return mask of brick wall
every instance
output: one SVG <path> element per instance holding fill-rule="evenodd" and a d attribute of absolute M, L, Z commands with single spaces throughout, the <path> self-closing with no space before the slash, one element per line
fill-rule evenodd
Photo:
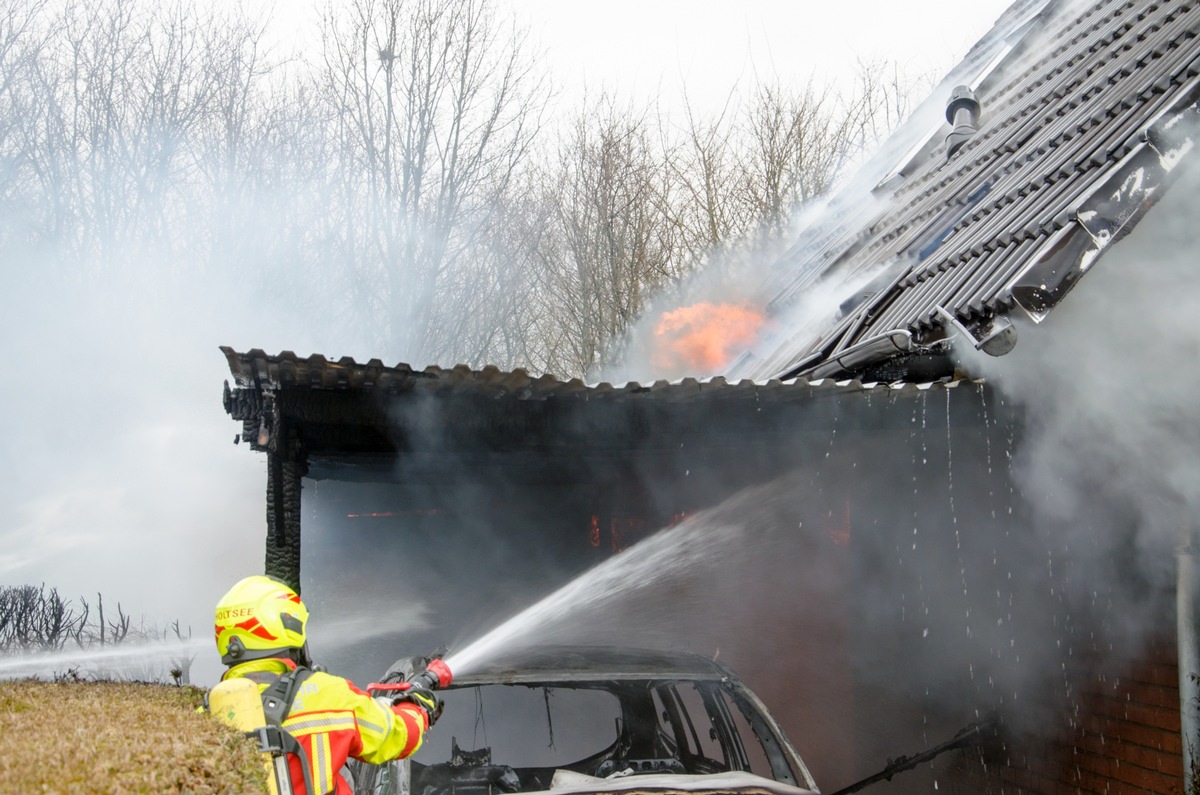
<path fill-rule="evenodd" d="M 987 793 L 1057 795 L 1123 795 L 1130 794 L 1181 795 L 1183 787 L 1175 639 L 1161 638 L 1151 641 L 1143 653 L 1133 661 L 1110 665 L 1095 655 L 1073 657 L 1052 700 L 1043 731 L 1027 738 L 1011 740 L 1004 746 L 1002 756 L 981 776 L 981 765 L 960 765 L 968 780 L 960 780 L 954 791 Z"/>
<path fill-rule="evenodd" d="M 1141 657 L 1111 673 L 1082 673 L 1079 697 L 1081 713 L 1073 732 L 1065 737 L 1060 752 L 1063 778 L 1073 791 L 1104 793 L 1182 793 L 1182 762 L 1178 682 L 1174 640 L 1159 639 L 1152 642 Z"/>

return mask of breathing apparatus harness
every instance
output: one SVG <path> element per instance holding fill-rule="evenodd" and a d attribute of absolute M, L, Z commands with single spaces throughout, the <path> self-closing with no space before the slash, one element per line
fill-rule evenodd
<path fill-rule="evenodd" d="M 298 667 L 281 674 L 266 672 L 250 672 L 242 676 L 219 683 L 207 697 L 210 712 L 225 719 L 248 736 L 258 741 L 260 751 L 267 757 L 268 783 L 272 795 L 293 795 L 294 789 L 287 760 L 288 755 L 295 755 L 300 762 L 306 794 L 316 795 L 307 754 L 293 735 L 282 727 L 300 687 L 315 671 L 305 667 Z M 267 686 L 260 694 L 257 685 L 266 682 Z"/>
<path fill-rule="evenodd" d="M 261 694 L 265 724 L 254 732 L 258 739 L 262 751 L 282 760 L 289 754 L 295 754 L 301 763 L 306 793 L 315 795 L 308 757 L 293 735 L 281 726 L 287 716 L 300 686 L 314 671 L 305 667 L 298 667 L 276 677 Z M 288 788 L 292 788 L 289 775 Z M 254 678 L 253 672 L 247 678 Z"/>

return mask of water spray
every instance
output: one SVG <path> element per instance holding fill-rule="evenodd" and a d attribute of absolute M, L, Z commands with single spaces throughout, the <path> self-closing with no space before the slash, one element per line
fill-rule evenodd
<path fill-rule="evenodd" d="M 77 666 L 95 666 L 102 669 L 109 665 L 118 667 L 124 665 L 168 664 L 180 659 L 191 657 L 202 651 L 211 647 L 211 640 L 204 638 L 194 638 L 166 644 L 149 643 L 137 644 L 125 643 L 115 646 L 87 649 L 67 649 L 51 652 L 26 654 L 0 659 L 0 679 L 30 677 L 52 673 L 59 673 Z"/>
<path fill-rule="evenodd" d="M 481 663 L 494 658 L 503 650 L 517 647 L 526 642 L 545 642 L 547 637 L 566 626 L 577 629 L 584 614 L 601 612 L 614 601 L 658 583 L 668 576 L 684 576 L 728 561 L 731 554 L 745 547 L 745 506 L 749 503 L 760 507 L 775 495 L 784 496 L 787 490 L 777 483 L 745 491 L 714 509 L 691 516 L 676 526 L 662 529 L 592 568 L 446 658 L 445 664 L 458 675 L 474 672 Z"/>

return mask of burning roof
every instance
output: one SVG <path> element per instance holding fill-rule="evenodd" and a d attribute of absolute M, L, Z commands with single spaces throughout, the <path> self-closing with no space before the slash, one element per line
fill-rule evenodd
<path fill-rule="evenodd" d="M 1180 162 L 1191 159 L 1200 119 L 1199 7 L 1195 3 L 1057 0 L 1016 3 L 873 160 L 831 202 L 767 276 L 768 314 L 781 330 L 747 352 L 725 373 L 732 378 L 858 377 L 870 380 L 935 376 L 952 368 L 947 350 L 963 343 L 1000 356 L 1017 344 L 1013 317 L 1042 321 L 1106 249 L 1126 235 L 1173 180 Z M 857 278 L 865 285 L 843 301 L 836 317 L 816 332 L 796 330 L 798 297 L 823 283 Z"/>

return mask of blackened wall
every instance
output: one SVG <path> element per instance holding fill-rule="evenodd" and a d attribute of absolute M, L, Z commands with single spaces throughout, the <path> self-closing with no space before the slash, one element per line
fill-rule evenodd
<path fill-rule="evenodd" d="M 775 414 L 761 433 L 714 443 L 699 435 L 693 447 L 664 458 L 661 448 L 606 464 L 579 483 L 531 483 L 504 471 L 425 483 L 364 484 L 305 480 L 303 567 L 304 595 L 315 614 L 312 639 L 315 656 L 355 679 L 372 680 L 400 655 L 426 652 L 444 643 L 457 648 L 591 566 L 619 552 L 637 556 L 636 541 L 681 520 L 729 534 L 707 563 L 674 570 L 667 559 L 648 588 L 606 604 L 604 620 L 581 621 L 571 641 L 693 650 L 729 663 L 772 708 L 825 792 L 872 774 L 893 758 L 922 751 L 995 712 L 1002 729 L 983 747 L 954 752 L 872 788 L 874 792 L 978 791 L 981 781 L 1012 783 L 1032 769 L 1028 749 L 1037 747 L 1043 768 L 1048 736 L 1062 748 L 1075 749 L 1074 727 L 1092 702 L 1081 697 L 1092 675 L 1078 660 L 1105 659 L 1104 672 L 1140 663 L 1142 638 L 1120 621 L 1126 589 L 1109 588 L 1114 572 L 1094 570 L 1104 538 L 1081 550 L 1078 533 L 1060 533 L 1029 508 L 1037 500 L 1012 472 L 1023 442 L 1018 413 L 985 385 L 968 384 L 901 395 L 882 390 L 818 407 L 814 416 Z M 1155 600 L 1155 585 L 1146 583 L 1142 611 Z"/>

